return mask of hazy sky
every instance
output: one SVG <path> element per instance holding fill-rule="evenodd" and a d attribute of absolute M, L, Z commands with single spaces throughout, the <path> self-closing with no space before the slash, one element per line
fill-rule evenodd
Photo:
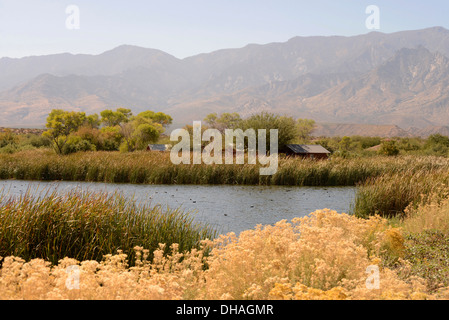
<path fill-rule="evenodd" d="M 284 42 L 295 36 L 328 35 L 340 35 L 347 36 L 367 33 L 373 31 L 367 29 L 365 22 L 369 15 L 365 12 L 368 5 L 376 5 L 380 10 L 380 31 L 385 33 L 439 26 L 449 29 L 449 1 L 382 0 L 363 1 L 357 0 L 201 0 L 166 0 L 162 1 L 142 0 L 70 0 L 0 0 L 0 57 L 18 57 L 66 52 L 98 54 L 123 44 L 129 44 L 159 49 L 180 58 L 224 48 L 242 47 L 250 43 Z M 68 29 L 65 21 L 69 18 L 70 25 L 76 25 L 76 18 L 73 11 L 66 13 L 68 5 L 75 5 L 79 10 L 79 29 Z"/>

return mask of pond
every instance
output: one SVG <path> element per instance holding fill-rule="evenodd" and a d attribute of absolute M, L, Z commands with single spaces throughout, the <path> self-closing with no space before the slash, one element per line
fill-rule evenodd
<path fill-rule="evenodd" d="M 54 190 L 63 193 L 77 188 L 81 190 L 112 193 L 118 191 L 127 197 L 131 197 L 139 203 L 154 205 L 160 204 L 164 207 L 179 208 L 191 212 L 196 221 L 206 223 L 221 233 L 234 232 L 238 235 L 241 231 L 252 229 L 258 224 L 269 225 L 284 219 L 290 220 L 297 217 L 303 217 L 317 210 L 326 208 L 334 210 L 340 213 L 348 213 L 355 198 L 355 187 L 295 187 L 273 186 L 244 186 L 214 185 L 145 185 L 73 182 L 56 182 L 1 180 L 0 185 L 0 190 L 11 196 L 16 196 L 26 193 L 28 189 L 31 194 L 37 194 L 43 191 Z"/>

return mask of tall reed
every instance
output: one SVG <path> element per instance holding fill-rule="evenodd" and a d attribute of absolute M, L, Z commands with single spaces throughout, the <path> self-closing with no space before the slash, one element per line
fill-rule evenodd
<path fill-rule="evenodd" d="M 261 176 L 259 172 L 260 165 L 223 165 L 175 165 L 171 163 L 169 153 L 140 152 L 125 154 L 114 152 L 93 152 L 79 153 L 66 156 L 60 156 L 47 151 L 38 150 L 22 152 L 10 155 L 6 154 L 0 155 L 0 179 L 41 180 L 58 180 L 121 183 L 152 184 L 213 184 L 248 185 L 328 186 L 354 186 L 367 180 L 384 174 L 405 173 L 443 168 L 449 168 L 449 160 L 444 158 L 407 156 L 401 157 L 376 157 L 353 159 L 334 158 L 330 160 L 320 161 L 281 158 L 277 172 L 271 176 Z"/>
<path fill-rule="evenodd" d="M 47 192 L 34 197 L 29 194 L 14 198 L 3 195 L 0 208 L 0 256 L 15 255 L 27 260 L 38 258 L 45 259 L 55 264 L 61 259 L 68 257 L 81 260 L 101 260 L 104 255 L 114 253 L 121 250 L 130 257 L 130 263 L 133 264 L 135 246 L 142 246 L 152 251 L 156 250 L 160 243 L 172 244 L 177 242 L 181 251 L 190 250 L 198 246 L 201 240 L 215 238 L 215 231 L 207 226 L 194 222 L 193 214 L 177 209 L 164 209 L 160 206 L 151 207 L 139 204 L 118 193 L 113 194 L 75 191 L 60 195 L 55 191 Z"/>
<path fill-rule="evenodd" d="M 436 195 L 445 196 L 449 187 L 449 172 L 447 168 L 432 169 L 424 170 L 416 170 L 416 167 L 409 170 L 391 174 L 384 174 L 380 176 L 369 179 L 357 188 L 355 203 L 352 210 L 356 216 L 365 218 L 376 214 L 387 218 L 403 216 L 405 209 L 410 206 L 412 207 L 427 202 L 431 197 L 434 199 Z"/>

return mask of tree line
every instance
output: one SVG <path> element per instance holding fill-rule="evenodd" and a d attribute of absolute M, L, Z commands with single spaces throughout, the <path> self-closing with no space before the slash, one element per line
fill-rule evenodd
<path fill-rule="evenodd" d="M 119 108 L 116 110 L 105 110 L 98 114 L 88 115 L 84 112 L 66 111 L 59 109 L 52 110 L 47 119 L 46 127 L 47 129 L 42 135 L 48 138 L 56 152 L 60 154 L 67 154 L 82 151 L 115 151 L 130 152 L 145 149 L 149 143 L 156 142 L 173 120 L 170 116 L 161 112 L 145 111 L 133 116 L 131 109 Z"/>
<path fill-rule="evenodd" d="M 12 153 L 25 150 L 51 147 L 59 154 L 68 154 L 80 151 L 113 151 L 130 152 L 146 149 L 149 143 L 176 144 L 165 135 L 166 131 L 173 121 L 171 116 L 162 112 L 146 111 L 134 115 L 130 109 L 121 108 L 114 110 L 104 110 L 98 114 L 88 115 L 84 112 L 69 111 L 55 109 L 48 115 L 45 132 L 41 134 L 20 134 L 9 129 L 3 129 L 0 133 L 0 153 Z M 353 136 L 349 137 L 313 137 L 313 131 L 315 127 L 315 121 L 308 119 L 295 119 L 291 117 L 262 112 L 243 119 L 238 113 L 209 114 L 203 120 L 202 131 L 210 128 L 217 129 L 224 134 L 226 129 L 240 129 L 244 131 L 248 129 L 266 129 L 268 134 L 271 129 L 278 129 L 280 150 L 287 144 L 320 144 L 331 152 L 333 157 L 351 157 L 370 156 L 378 154 L 392 156 L 404 154 L 449 156 L 449 137 L 438 134 L 434 134 L 426 138 L 413 137 L 407 138 L 390 138 Z M 183 127 L 193 135 L 193 126 L 189 124 Z"/>
<path fill-rule="evenodd" d="M 244 119 L 237 113 L 224 113 L 220 115 L 216 113 L 212 113 L 206 116 L 204 120 L 206 126 L 201 129 L 205 130 L 211 128 L 219 130 L 223 135 L 226 129 L 240 129 L 244 131 L 250 129 L 259 130 L 264 128 L 267 132 L 267 141 L 270 141 L 269 131 L 273 129 L 278 130 L 278 146 L 279 150 L 283 150 L 287 144 L 297 143 L 298 144 L 304 144 L 310 142 L 312 133 L 315 127 L 315 121 L 308 119 L 294 119 L 293 117 L 276 115 L 276 114 L 265 112 L 261 112 Z M 192 130 L 192 126 L 187 126 L 188 131 Z M 269 143 L 267 143 L 266 150 L 269 150 Z"/>

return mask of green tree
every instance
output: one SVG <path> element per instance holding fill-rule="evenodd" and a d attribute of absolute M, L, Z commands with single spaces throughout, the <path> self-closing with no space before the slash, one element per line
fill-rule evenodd
<path fill-rule="evenodd" d="M 136 140 L 136 149 L 145 149 L 149 143 L 155 142 L 159 139 L 161 131 L 160 131 L 158 127 L 153 124 L 148 123 L 144 123 L 137 126 L 133 134 Z"/>
<path fill-rule="evenodd" d="M 119 125 L 115 127 L 104 127 L 100 129 L 100 137 L 102 146 L 102 150 L 109 151 L 115 151 L 119 150 L 119 148 L 122 142 L 123 136 L 121 133 L 121 129 Z"/>
<path fill-rule="evenodd" d="M 67 155 L 67 154 L 79 152 L 84 151 L 95 151 L 97 150 L 94 144 L 93 144 L 87 140 L 82 139 L 80 136 L 74 134 L 70 134 L 68 138 L 62 149 L 62 154 Z"/>
<path fill-rule="evenodd" d="M 86 119 L 86 114 L 83 112 L 72 112 L 66 111 L 59 109 L 53 109 L 47 118 L 46 127 L 49 129 L 42 134 L 51 140 L 54 148 L 57 153 L 62 154 L 63 152 L 63 148 L 66 143 L 68 139 L 70 134 L 75 132 L 85 123 Z"/>
<path fill-rule="evenodd" d="M 218 126 L 224 129 L 236 129 L 240 127 L 242 123 L 242 120 L 239 114 L 234 112 L 235 113 L 223 113 L 220 118 L 217 119 L 217 122 Z"/>
<path fill-rule="evenodd" d="M 208 126 L 208 127 L 219 130 L 220 132 L 224 133 L 226 129 L 241 129 L 243 125 L 243 121 L 238 113 L 224 113 L 219 117 L 215 112 L 206 116 L 204 120 Z"/>
<path fill-rule="evenodd" d="M 159 139 L 160 136 L 165 130 L 164 126 L 160 123 L 155 122 L 149 117 L 138 115 L 139 116 L 133 117 L 131 121 L 120 125 L 120 132 L 123 137 L 123 141 L 120 147 L 120 151 L 125 152 L 125 151 L 130 152 L 147 148 L 148 143 L 155 142 Z"/>
<path fill-rule="evenodd" d="M 150 120 L 154 123 L 157 123 L 161 125 L 165 128 L 166 128 L 171 125 L 173 120 L 172 117 L 164 113 L 160 112 L 154 113 L 156 112 L 150 111 L 145 111 L 138 114 L 138 117 Z"/>
<path fill-rule="evenodd" d="M 316 124 L 314 120 L 308 119 L 298 119 L 296 122 L 296 126 L 297 136 L 298 142 L 303 144 L 311 142 L 310 141 L 310 137 L 312 133 L 316 126 Z"/>
<path fill-rule="evenodd" d="M 390 156 L 394 156 L 398 155 L 400 151 L 395 140 L 386 140 L 382 142 L 381 147 L 379 151 L 380 154 Z"/>
<path fill-rule="evenodd" d="M 100 130 L 96 128 L 94 128 L 89 125 L 84 125 L 78 129 L 73 135 L 80 137 L 83 140 L 88 142 L 92 145 L 94 145 L 96 150 L 103 150 L 103 143 L 102 134 Z"/>
<path fill-rule="evenodd" d="M 204 118 L 204 122 L 211 128 L 217 128 L 217 123 L 218 117 L 217 113 L 211 113 Z"/>
<path fill-rule="evenodd" d="M 290 143 L 295 139 L 297 132 L 296 122 L 293 118 L 289 117 L 276 115 L 271 113 L 263 112 L 262 113 L 254 115 L 242 121 L 243 126 L 243 130 L 251 129 L 258 130 L 262 129 L 266 129 L 267 135 L 267 143 L 266 150 L 269 151 L 270 149 L 270 130 L 274 129 L 278 131 L 278 147 L 281 151 L 286 145 Z"/>
<path fill-rule="evenodd" d="M 101 123 L 106 126 L 112 127 L 125 123 L 129 122 L 132 116 L 132 113 L 130 109 L 120 108 L 119 108 L 115 111 L 109 110 L 105 110 L 100 113 L 101 117 Z"/>
<path fill-rule="evenodd" d="M 429 136 L 429 137 L 426 142 L 425 147 L 428 152 L 435 155 L 444 156 L 448 155 L 449 151 L 449 137 L 441 135 L 442 134 L 436 134 Z"/>
<path fill-rule="evenodd" d="M 101 123 L 101 121 L 98 115 L 99 114 L 93 114 L 86 117 L 85 125 L 92 128 L 97 129 L 98 129 Z"/>
<path fill-rule="evenodd" d="M 347 136 L 346 136 L 342 138 L 339 143 L 339 147 L 340 151 L 346 151 L 346 152 L 350 150 L 351 142 L 351 138 Z"/>

